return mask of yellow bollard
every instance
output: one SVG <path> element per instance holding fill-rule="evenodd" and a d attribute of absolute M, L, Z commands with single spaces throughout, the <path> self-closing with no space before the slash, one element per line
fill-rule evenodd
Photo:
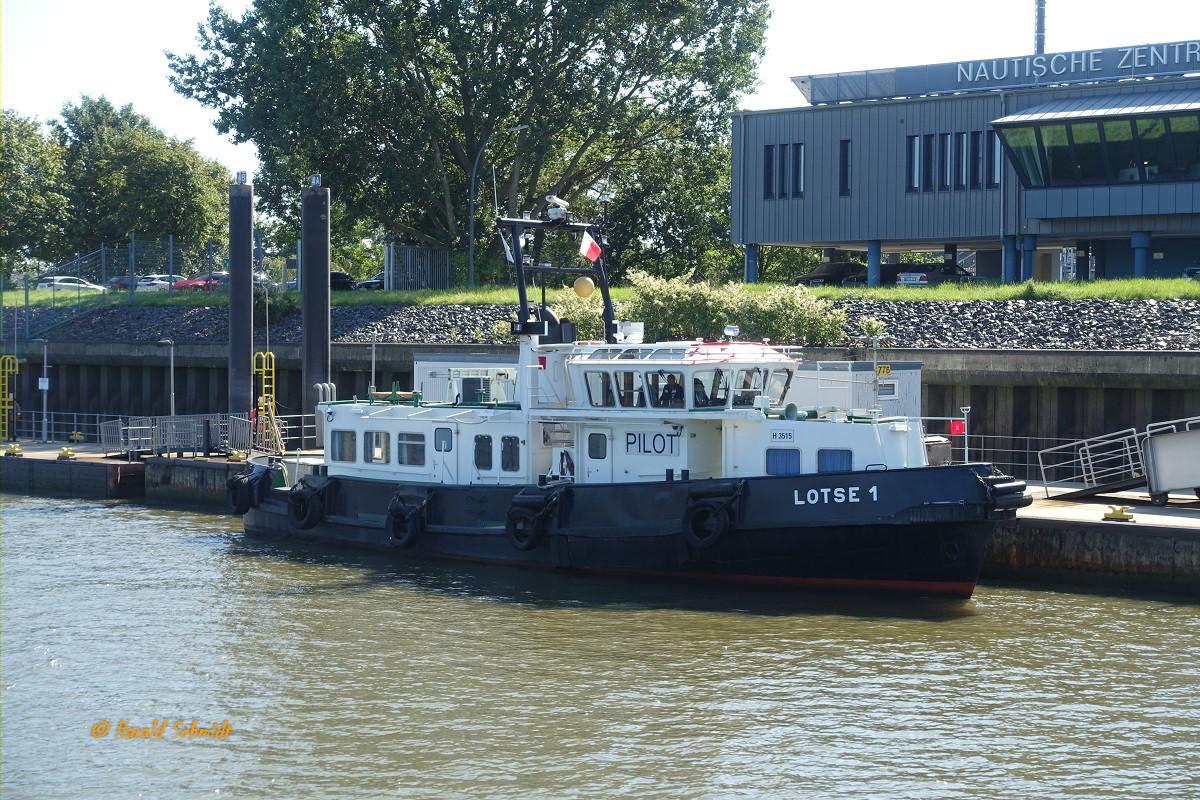
<path fill-rule="evenodd" d="M 76 460 L 77 458 L 76 454 L 68 447 L 62 447 L 57 457 L 57 460 Z"/>
<path fill-rule="evenodd" d="M 68 441 L 75 443 L 80 443 L 84 441 L 85 437 L 83 433 L 79 431 L 74 431 L 68 436 Z"/>
<path fill-rule="evenodd" d="M 230 462 L 242 462 L 246 461 L 246 453 L 239 450 L 231 450 L 227 459 Z"/>
<path fill-rule="evenodd" d="M 11 443 L 4 453 L 4 457 L 22 457 L 24 454 L 19 444 L 17 443 Z"/>
<path fill-rule="evenodd" d="M 1112 521 L 1133 522 L 1134 520 L 1132 515 L 1128 513 L 1129 506 L 1109 505 L 1109 511 L 1103 514 L 1102 519 Z"/>

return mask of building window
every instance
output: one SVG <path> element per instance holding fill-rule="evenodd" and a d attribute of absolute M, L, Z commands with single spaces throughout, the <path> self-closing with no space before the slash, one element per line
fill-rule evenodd
<path fill-rule="evenodd" d="M 1167 131 L 1165 118 L 1159 117 L 1137 119 L 1135 124 L 1139 151 L 1144 173 L 1144 179 L 1151 182 L 1172 179 L 1175 172 L 1174 157 L 1171 139 Z"/>
<path fill-rule="evenodd" d="M 1040 127 L 1040 135 L 1047 169 L 1046 174 L 1051 184 L 1059 185 L 1076 183 L 1075 160 L 1072 155 L 1066 125 L 1049 125 Z"/>
<path fill-rule="evenodd" d="M 803 197 L 805 178 L 805 147 L 804 143 L 794 143 L 792 146 L 792 197 Z"/>
<path fill-rule="evenodd" d="M 943 133 L 938 135 L 939 141 L 938 164 L 938 188 L 943 191 L 951 189 L 953 169 L 953 161 L 951 149 L 951 134 Z"/>
<path fill-rule="evenodd" d="M 897 384 L 893 381 L 879 383 L 877 397 L 881 400 L 889 400 L 897 398 Z"/>
<path fill-rule="evenodd" d="M 779 198 L 786 198 L 788 195 L 787 180 L 788 176 L 787 159 L 789 149 L 787 144 L 782 144 L 777 147 L 778 153 L 777 176 L 777 193 Z"/>
<path fill-rule="evenodd" d="M 921 157 L 920 136 L 907 136 L 906 141 L 906 192 L 916 192 L 920 190 L 920 171 Z"/>
<path fill-rule="evenodd" d="M 331 460 L 339 462 L 354 462 L 356 458 L 356 431 L 334 430 L 331 433 Z"/>
<path fill-rule="evenodd" d="M 982 185 L 982 132 L 978 131 L 974 131 L 970 133 L 970 189 L 975 190 L 980 189 Z"/>
<path fill-rule="evenodd" d="M 419 466 L 425 464 L 425 434 L 399 433 L 397 437 L 397 464 Z"/>
<path fill-rule="evenodd" d="M 1027 186 L 1039 188 L 1046 186 L 1046 179 L 1038 141 L 1036 128 L 1032 127 L 1008 128 L 1004 133 L 1005 143 L 1012 154 L 1014 163 Z"/>
<path fill-rule="evenodd" d="M 364 444 L 363 459 L 365 463 L 386 463 L 390 462 L 389 449 L 389 434 L 381 431 L 365 431 L 364 436 Z"/>
<path fill-rule="evenodd" d="M 799 475 L 801 471 L 801 451 L 797 449 L 781 448 L 767 448 L 766 453 L 766 475 Z"/>
<path fill-rule="evenodd" d="M 451 452 L 453 449 L 453 432 L 451 428 L 440 427 L 435 429 L 434 434 L 434 439 L 435 451 L 440 452 Z"/>
<path fill-rule="evenodd" d="M 501 436 L 501 471 L 516 472 L 520 470 L 520 451 L 519 447 L 520 441 L 519 437 L 515 436 Z"/>
<path fill-rule="evenodd" d="M 1179 178 L 1192 180 L 1200 180 L 1200 117 L 1194 116 L 1169 117 L 1170 131 L 1175 144 L 1176 161 Z"/>
<path fill-rule="evenodd" d="M 934 190 L 935 172 L 936 164 L 934 158 L 934 134 L 927 134 L 922 137 L 921 168 L 921 185 L 922 191 L 930 191 Z"/>
<path fill-rule="evenodd" d="M 1107 182 L 1111 180 L 1101 138 L 1099 124 L 1095 122 L 1070 124 L 1069 131 L 1075 162 L 1080 180 L 1086 183 Z"/>
<path fill-rule="evenodd" d="M 763 168 L 763 195 L 764 199 L 774 199 L 774 178 L 775 174 L 774 157 L 774 145 L 764 145 Z"/>
<path fill-rule="evenodd" d="M 490 435 L 476 435 L 474 443 L 474 463 L 476 468 L 481 471 L 490 471 L 493 467 L 492 438 Z"/>
<path fill-rule="evenodd" d="M 818 473 L 850 472 L 853 468 L 852 450 L 846 449 L 819 449 L 818 454 Z"/>
<path fill-rule="evenodd" d="M 967 179 L 969 168 L 969 156 L 967 144 L 967 132 L 960 132 L 955 134 L 955 162 L 956 166 L 954 188 L 961 190 L 967 188 Z"/>
<path fill-rule="evenodd" d="M 851 140 L 840 140 L 839 171 L 839 191 L 841 196 L 848 196 L 851 192 Z"/>
<path fill-rule="evenodd" d="M 590 433 L 587 440 L 588 456 L 590 459 L 597 460 L 606 458 L 607 454 L 607 434 L 601 433 Z"/>
<path fill-rule="evenodd" d="M 1000 184 L 1003 165 L 1002 158 L 1002 153 L 998 131 L 993 130 L 988 132 L 987 147 L 987 188 L 999 188 Z"/>

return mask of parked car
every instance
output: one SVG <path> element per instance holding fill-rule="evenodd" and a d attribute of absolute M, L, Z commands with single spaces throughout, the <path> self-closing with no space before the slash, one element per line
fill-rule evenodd
<path fill-rule="evenodd" d="M 843 262 L 825 262 L 820 264 L 814 269 L 797 277 L 793 285 L 802 286 L 841 285 L 844 280 L 861 270 L 865 270 L 864 266 L 857 262 L 847 261 Z"/>
<path fill-rule="evenodd" d="M 345 272 L 333 271 L 330 274 L 330 289 L 336 291 L 351 290 L 355 289 L 357 285 L 353 278 Z M 286 282 L 286 288 L 290 290 L 296 290 L 298 287 L 298 282 L 295 278 Z M 382 273 L 379 274 L 381 280 Z"/>
<path fill-rule="evenodd" d="M 384 287 L 384 272 L 378 272 L 370 279 L 358 282 L 355 288 L 359 290 L 382 290 Z"/>
<path fill-rule="evenodd" d="M 254 274 L 252 279 L 255 287 L 261 287 L 276 288 L 276 286 L 265 272 L 259 272 Z M 216 282 L 215 288 L 228 291 L 231 277 L 230 273 L 224 273 Z"/>
<path fill-rule="evenodd" d="M 225 272 L 211 272 L 201 274 L 189 279 L 176 282 L 173 287 L 175 291 L 188 291 L 211 290 L 218 286 L 221 278 L 229 274 Z"/>
<path fill-rule="evenodd" d="M 895 281 L 897 286 L 923 286 L 934 285 L 947 282 L 964 283 L 974 280 L 975 276 L 956 264 L 951 267 L 940 265 L 929 265 L 928 267 L 916 265 L 908 265 L 907 270 L 899 273 Z"/>
<path fill-rule="evenodd" d="M 898 275 L 906 265 L 896 264 L 880 264 L 880 285 L 884 286 L 894 284 Z M 849 287 L 864 286 L 868 285 L 868 268 L 864 265 L 859 271 L 843 280 L 841 285 Z"/>
<path fill-rule="evenodd" d="M 127 291 L 135 287 L 140 280 L 142 276 L 135 276 L 124 275 L 111 278 L 107 287 L 113 290 Z"/>
<path fill-rule="evenodd" d="M 44 276 L 39 279 L 36 289 L 66 290 L 81 290 L 104 291 L 104 287 L 74 276 Z"/>
<path fill-rule="evenodd" d="M 1185 268 L 1184 277 L 1187 278 L 1200 281 L 1200 262 L 1197 266 Z"/>
<path fill-rule="evenodd" d="M 142 276 L 135 287 L 135 291 L 143 291 L 156 290 L 165 291 L 173 284 L 184 279 L 183 276 L 176 275 L 156 274 Z"/>

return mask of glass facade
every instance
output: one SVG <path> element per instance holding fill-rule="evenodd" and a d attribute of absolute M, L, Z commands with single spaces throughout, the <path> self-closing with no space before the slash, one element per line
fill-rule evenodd
<path fill-rule="evenodd" d="M 1200 180 L 1200 116 L 1190 113 L 1081 121 L 1067 124 L 1032 124 L 1006 127 L 1000 131 L 1006 148 L 1026 188 L 1064 186 Z"/>

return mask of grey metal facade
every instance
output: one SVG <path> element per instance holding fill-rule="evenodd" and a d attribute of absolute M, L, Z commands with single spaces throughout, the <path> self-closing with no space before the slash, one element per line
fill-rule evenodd
<path fill-rule="evenodd" d="M 1085 244 L 1104 266 L 1098 273 L 1111 277 L 1134 272 L 1131 237 L 1149 235 L 1151 254 L 1141 268 L 1147 276 L 1177 276 L 1200 259 L 1200 179 L 1128 185 L 1100 185 L 1025 189 L 1009 159 L 1002 154 L 998 186 L 988 187 L 990 122 L 1052 101 L 1200 89 L 1198 78 L 1166 78 L 990 91 L 897 99 L 862 101 L 790 109 L 739 113 L 733 116 L 732 241 L 739 245 L 786 245 L 866 250 L 872 243 L 884 252 L 941 250 L 949 244 L 964 250 L 995 251 L 1003 247 L 1048 250 Z M 957 170 L 946 188 L 941 185 L 911 189 L 909 149 L 915 136 L 920 147 L 931 135 L 938 153 L 946 143 L 970 151 L 971 133 L 979 133 L 981 167 L 969 166 L 962 186 Z M 803 184 L 797 192 L 794 167 L 788 162 L 783 185 L 766 186 L 767 147 L 777 168 L 781 145 L 787 145 L 783 158 L 792 161 L 800 144 L 804 153 Z M 842 193 L 844 140 L 850 142 L 848 193 Z M 969 173 L 978 168 L 982 180 L 973 188 Z"/>

